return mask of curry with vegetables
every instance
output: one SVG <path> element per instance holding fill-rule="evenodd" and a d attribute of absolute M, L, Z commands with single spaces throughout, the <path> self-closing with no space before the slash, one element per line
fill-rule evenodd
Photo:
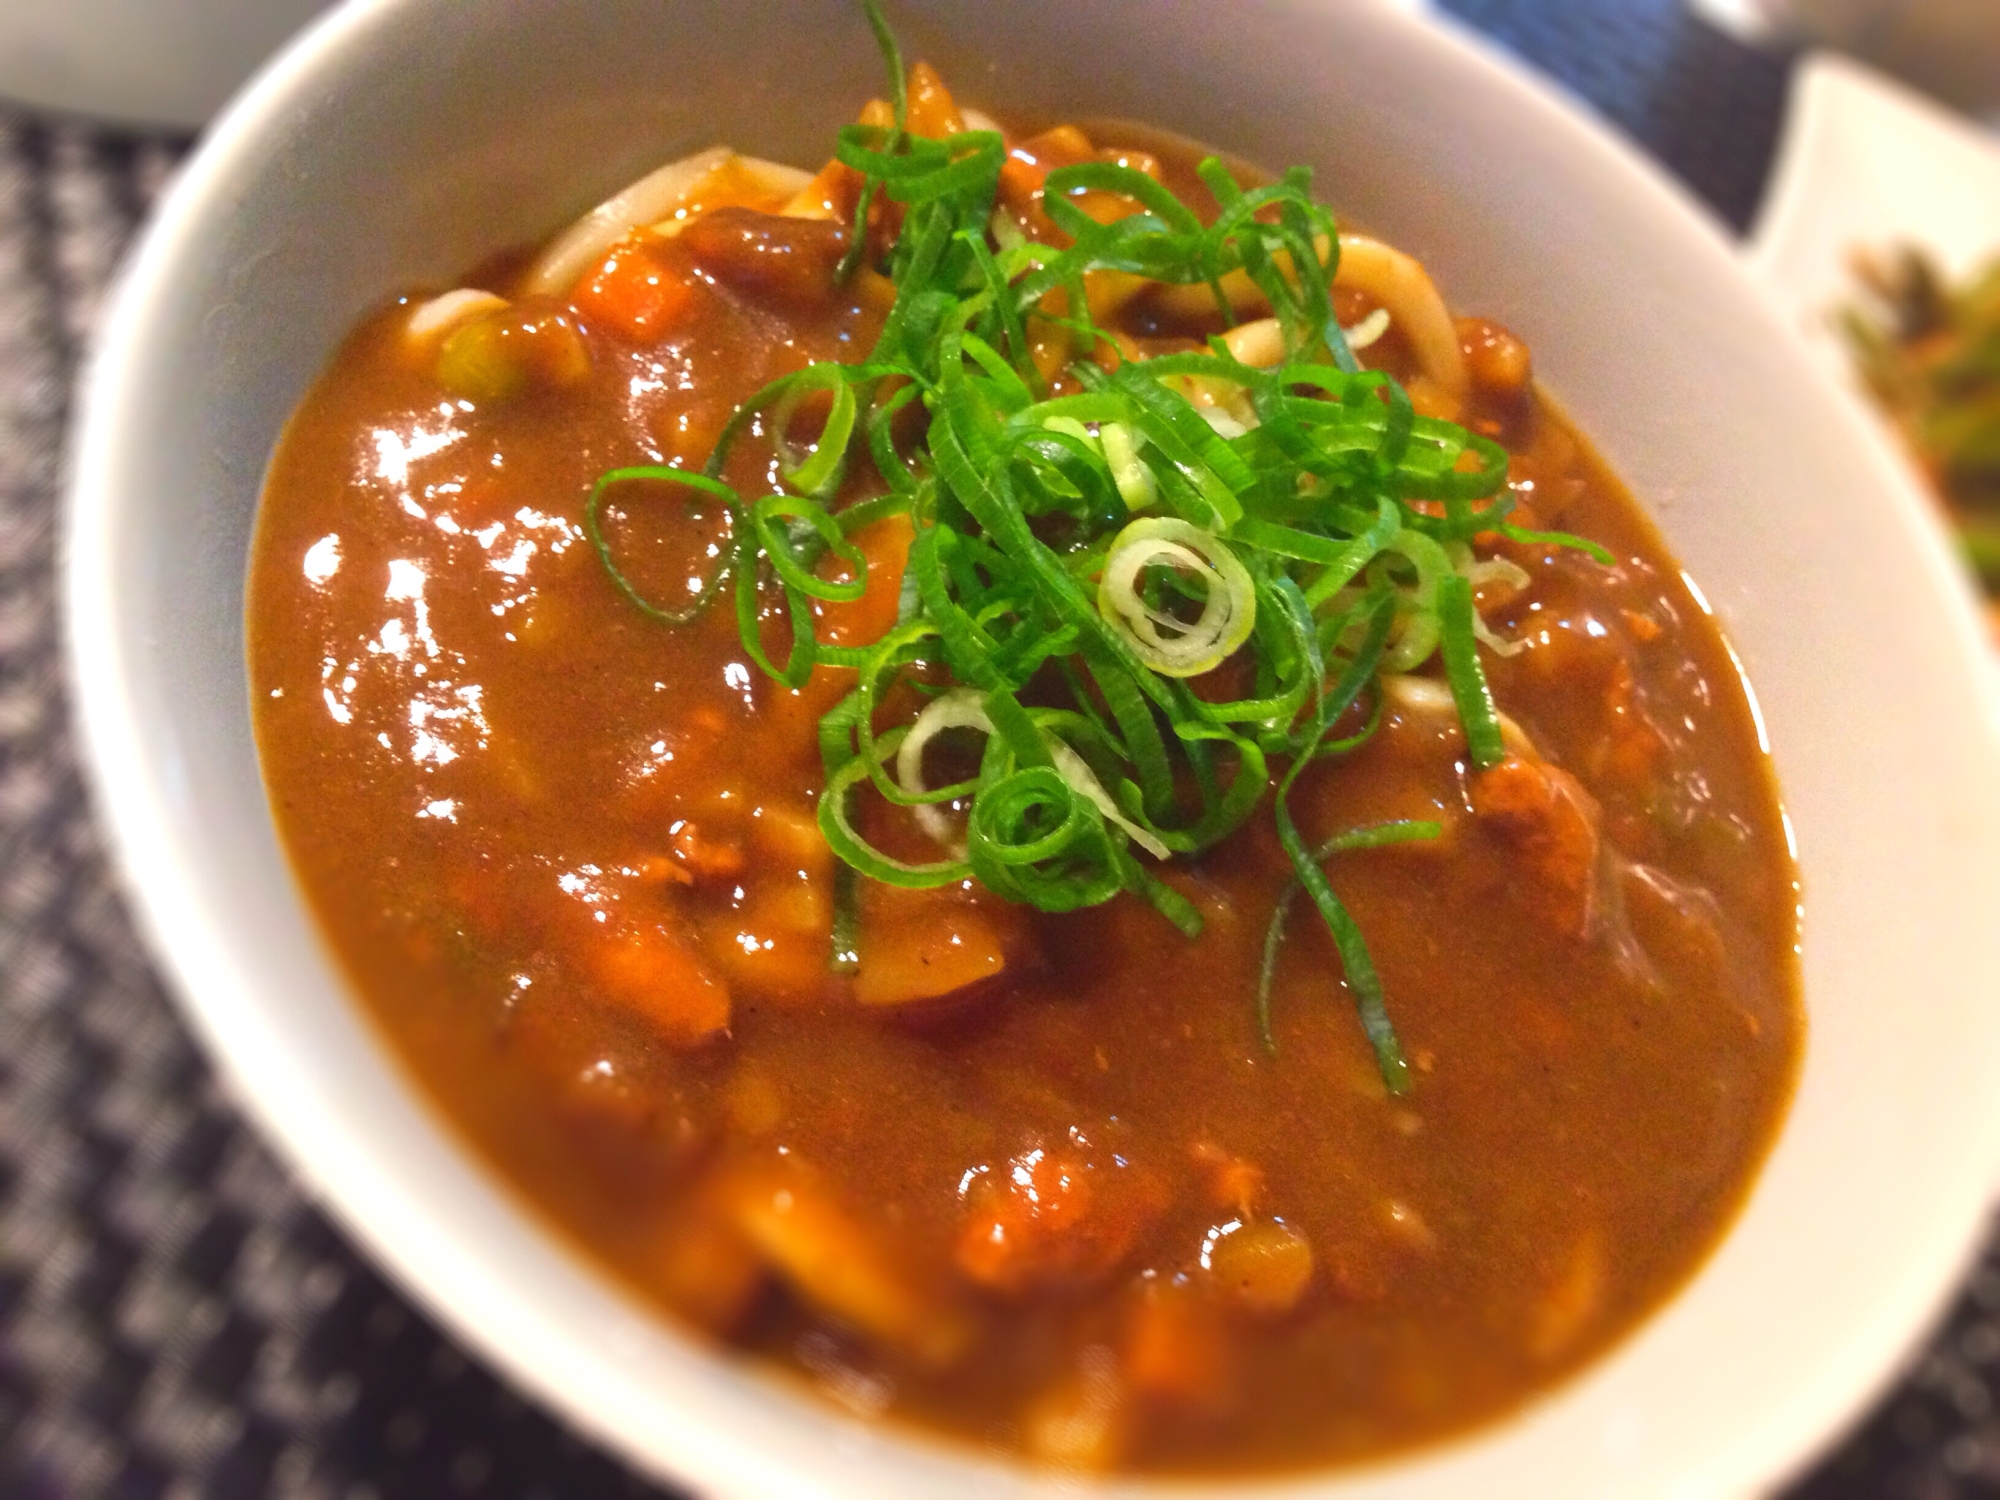
<path fill-rule="evenodd" d="M 390 302 L 355 331 L 301 405 L 272 460 L 251 562 L 248 651 L 264 771 L 281 835 L 335 953 L 414 1075 L 482 1154 L 586 1252 L 675 1319 L 841 1403 L 1061 1468 L 1211 1474 L 1334 1465 L 1406 1448 L 1511 1412 L 1608 1348 L 1685 1281 L 1726 1227 L 1776 1129 L 1798 1061 L 1795 875 L 1750 700 L 1715 625 L 1636 507 L 1535 384 L 1526 344 L 1494 321 L 1452 316 L 1416 259 L 1336 224 L 1301 168 L 1270 180 L 1134 126 L 1000 126 L 901 60 L 873 8 L 893 80 L 815 176 L 719 148 L 663 167 L 542 248 Z"/>

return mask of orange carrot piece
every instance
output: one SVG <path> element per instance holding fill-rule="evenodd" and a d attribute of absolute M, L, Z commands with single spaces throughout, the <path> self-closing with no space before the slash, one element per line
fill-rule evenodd
<path fill-rule="evenodd" d="M 963 132 L 966 127 L 962 116 L 950 92 L 935 69 L 928 62 L 919 61 L 909 69 L 906 119 L 909 130 L 917 135 L 938 139 Z"/>
<path fill-rule="evenodd" d="M 641 231 L 616 244 L 599 266 L 578 285 L 571 300 L 576 309 L 587 321 L 608 327 L 635 341 L 661 338 L 686 316 L 699 294 L 696 285 L 667 265 L 657 251 L 660 240 L 648 231 Z"/>
<path fill-rule="evenodd" d="M 731 1013 L 730 991 L 693 950 L 659 924 L 628 924 L 595 933 L 585 961 L 605 996 L 654 1024 L 666 1040 L 679 1047 L 696 1045 L 727 1029 Z"/>
<path fill-rule="evenodd" d="M 818 606 L 820 640 L 828 644 L 865 645 L 880 639 L 895 623 L 909 550 L 914 540 L 914 528 L 908 515 L 887 516 L 857 531 L 852 539 L 868 563 L 867 587 L 861 599 L 850 601 L 823 601 Z"/>
<path fill-rule="evenodd" d="M 1184 1282 L 1155 1278 L 1144 1283 L 1128 1317 L 1120 1353 L 1126 1379 L 1136 1394 L 1161 1405 L 1199 1413 L 1212 1413 L 1227 1404 L 1234 1371 L 1233 1348 L 1220 1310 L 1212 1300 Z"/>

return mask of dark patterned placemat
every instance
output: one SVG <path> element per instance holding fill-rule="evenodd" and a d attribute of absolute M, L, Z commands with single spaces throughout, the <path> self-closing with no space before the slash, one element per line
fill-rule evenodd
<path fill-rule="evenodd" d="M 430 1500 L 457 1495 L 582 1500 L 659 1493 L 519 1399 L 385 1285 L 307 1201 L 225 1099 L 162 993 L 122 910 L 78 784 L 60 674 L 53 564 L 59 457 L 78 360 L 111 270 L 185 147 L 181 141 L 109 133 L 0 109 L 0 1498 L 27 1500 L 250 1500 Z M 1449 8 L 1541 66 L 1652 150 L 1732 223 L 1744 224 L 1760 192 L 1786 87 L 1784 62 L 1749 53 L 1683 15 L 1678 0 L 1448 0 Z M 1995 1247 L 1915 1371 L 1859 1434 L 1794 1492 L 1793 1500 L 1963 1500 L 2000 1494 L 2000 1247 Z"/>

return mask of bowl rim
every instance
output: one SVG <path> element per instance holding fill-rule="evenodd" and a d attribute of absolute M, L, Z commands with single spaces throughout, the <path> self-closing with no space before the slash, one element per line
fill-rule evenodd
<path fill-rule="evenodd" d="M 180 1007 L 233 1096 L 347 1235 L 403 1291 L 522 1388 L 634 1464 L 724 1493 L 847 1493 L 810 1467 L 675 1412 L 670 1430 L 640 1433 L 638 1420 L 661 1421 L 657 1407 L 596 1408 L 580 1400 L 564 1382 L 577 1363 L 498 1331 L 503 1315 L 524 1311 L 508 1281 L 468 1266 L 444 1225 L 425 1222 L 413 1198 L 376 1176 L 375 1163 L 336 1111 L 324 1112 L 286 1088 L 287 1042 L 245 987 L 217 983 L 234 969 L 229 942 L 171 877 L 182 861 L 146 771 L 147 751 L 127 686 L 132 668 L 114 625 L 105 513 L 114 505 L 111 465 L 153 303 L 211 215 L 227 211 L 226 187 L 263 132 L 310 90 L 339 82 L 343 54 L 382 19 L 426 0 L 343 0 L 297 35 L 223 111 L 173 183 L 120 274 L 83 374 L 60 534 L 66 662 L 86 782 L 130 908 Z M 1745 1439 L 1685 1471 L 1729 1494 L 1757 1491 L 1782 1480 L 1857 1416 L 1940 1309 L 1980 1241 L 1988 1195 L 1968 1193 L 1952 1217 L 1959 1231 L 1876 1307 L 1859 1355 L 1843 1370 L 1821 1370 Z M 1695 253 L 1726 260 L 1747 285 L 1755 282 L 1718 221 L 1656 163 L 1493 44 L 1446 18 L 1412 14 L 1406 0 L 1366 0 L 1413 48 L 1441 48 L 1488 74 L 1515 112 L 1530 112 L 1677 222 Z M 1327 1497 L 1479 1446 L 1513 1418 L 1378 1463 L 1253 1480 L 1258 1489 Z M 893 1464 L 945 1452 L 967 1477 L 986 1471 L 1000 1493 L 1043 1493 L 1044 1477 L 1014 1466 L 983 1466 L 977 1454 L 900 1427 L 884 1446 Z M 1859 433 L 1908 519 L 1924 506 L 1877 431 Z M 1158 1495 L 1206 1488 L 1208 1481 L 1126 1479 L 1110 1486 L 1117 1494 Z M 1773 314 L 1768 331 L 1791 346 L 1802 381 L 1815 379 L 1844 397 Z M 1941 583 L 1956 576 L 1941 532 L 1930 527 L 1921 542 Z M 1989 722 L 2000 727 L 2000 673 L 1972 685 Z M 1986 1185 L 2000 1177 L 2000 1115 L 1979 1168 Z M 1615 1349 L 1538 1399 L 1557 1402 L 1617 1353 Z M 1969 600 L 1957 610 L 1961 635 L 1980 638 Z M 820 1422 L 824 1442 L 841 1443 L 837 1423 Z M 788 1413 L 792 1432 L 815 1430 Z M 1326 0 L 1290 0 L 1313 9 Z"/>

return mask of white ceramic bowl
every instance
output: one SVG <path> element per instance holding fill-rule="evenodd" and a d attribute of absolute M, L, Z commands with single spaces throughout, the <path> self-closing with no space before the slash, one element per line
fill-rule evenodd
<path fill-rule="evenodd" d="M 1873 1392 L 1951 1286 L 1980 1227 L 2000 1148 L 2000 723 L 1976 625 L 1940 539 L 1874 430 L 1769 309 L 1712 223 L 1634 155 L 1475 43 L 1381 4 L 1096 0 L 1000 6 L 927 0 L 899 6 L 906 37 L 975 102 L 1153 118 L 1267 162 L 1309 161 L 1346 209 L 1427 258 L 1456 304 L 1494 314 L 1529 338 L 1547 381 L 1648 503 L 1720 615 L 1758 689 L 1805 870 L 1809 1046 L 1795 1105 L 1741 1220 L 1691 1286 L 1610 1357 L 1521 1417 L 1408 1460 L 1279 1486 L 1312 1497 L 1703 1497 L 1753 1492 L 1797 1464 Z M 515 1379 L 647 1468 L 732 1496 L 1017 1496 L 1045 1483 L 975 1455 L 862 1426 L 683 1340 L 570 1255 L 441 1129 L 345 994 L 273 836 L 251 738 L 243 649 L 244 563 L 262 472 L 280 425 L 353 319 L 388 292 L 541 235 L 650 164 L 716 139 L 809 164 L 880 77 L 864 25 L 846 0 L 545 0 L 529 5 L 380 0 L 340 9 L 293 46 L 223 117 L 164 205 L 115 301 L 88 385 L 67 534 L 72 657 L 89 765 L 142 922 L 186 1006 L 244 1103 L 397 1279 Z"/>

